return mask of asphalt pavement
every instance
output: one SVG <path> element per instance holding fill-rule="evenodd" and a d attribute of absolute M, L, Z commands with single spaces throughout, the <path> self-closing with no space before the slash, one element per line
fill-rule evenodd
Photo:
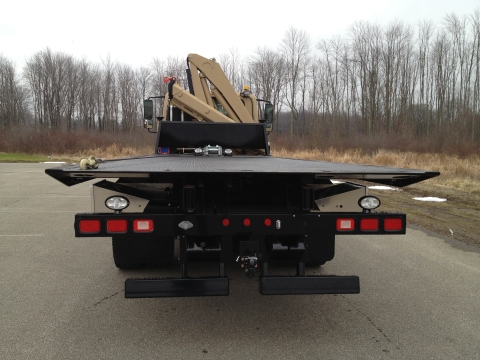
<path fill-rule="evenodd" d="M 307 270 L 312 274 L 360 275 L 361 293 L 357 295 L 262 296 L 258 292 L 258 281 L 247 278 L 237 266 L 226 268 L 230 279 L 230 297 L 144 299 L 123 299 L 124 279 L 134 277 L 166 277 L 179 275 L 179 266 L 161 270 L 121 271 L 113 263 L 110 238 L 74 238 L 74 213 L 90 211 L 90 182 L 68 187 L 47 176 L 43 169 L 56 165 L 40 164 L 0 164 L 0 359 L 256 359 L 334 359 L 363 358 L 480 359 L 480 254 L 477 249 L 409 227 L 405 236 L 359 236 L 337 237 L 336 259 L 319 268 Z M 192 275 L 210 273 L 216 270 L 204 265 L 191 269 Z"/>

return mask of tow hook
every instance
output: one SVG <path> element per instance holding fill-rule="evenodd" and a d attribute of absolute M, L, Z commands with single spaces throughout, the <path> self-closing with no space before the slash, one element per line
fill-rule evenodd
<path fill-rule="evenodd" d="M 255 272 L 258 267 L 258 259 L 256 255 L 252 256 L 239 256 L 236 261 L 239 262 L 242 269 L 245 269 L 245 272 L 248 278 L 252 278 L 255 276 Z"/>

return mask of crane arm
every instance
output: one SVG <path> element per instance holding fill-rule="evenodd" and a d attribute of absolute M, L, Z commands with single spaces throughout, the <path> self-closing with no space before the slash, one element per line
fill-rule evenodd
<path fill-rule="evenodd" d="M 177 85 L 173 85 L 171 88 L 170 97 L 171 95 L 170 104 L 184 111 L 197 119 L 209 122 L 221 122 L 234 123 L 235 121 L 222 114 L 214 107 L 210 106 L 196 96 L 192 95 L 188 91 Z"/>
<path fill-rule="evenodd" d="M 247 123 L 254 123 L 253 119 L 238 96 L 221 67 L 214 59 L 208 59 L 197 54 L 189 54 L 187 58 L 191 74 L 194 93 L 200 100 L 205 102 L 214 108 L 212 95 L 224 108 L 231 119 L 236 122 Z M 207 78 L 210 83 L 210 88 L 208 87 Z"/>

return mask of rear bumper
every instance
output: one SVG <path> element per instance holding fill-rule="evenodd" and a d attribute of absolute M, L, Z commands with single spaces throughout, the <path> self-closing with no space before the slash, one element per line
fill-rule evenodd
<path fill-rule="evenodd" d="M 143 213 L 105 214 L 79 213 L 75 215 L 75 237 L 129 237 L 148 238 L 164 236 L 231 236 L 237 234 L 252 234 L 260 236 L 305 235 L 319 236 L 327 233 L 337 235 L 393 235 L 406 234 L 406 215 L 401 213 L 315 213 L 293 214 L 240 214 L 218 215 L 172 214 L 147 214 Z M 148 219 L 153 220 L 153 230 L 148 232 L 135 231 L 133 224 L 135 220 Z M 95 231 L 85 232 L 80 230 L 80 222 L 86 220 L 99 220 L 99 227 Z M 127 226 L 123 231 L 109 231 L 107 225 L 110 220 L 126 220 Z M 336 225 L 338 219 L 353 219 L 353 227 L 346 230 L 339 230 Z M 365 220 L 378 219 L 378 228 L 362 229 L 361 225 Z M 393 219 L 398 220 L 401 225 L 398 229 L 387 230 L 384 225 Z M 225 225 L 224 219 L 228 219 L 228 225 Z"/>
<path fill-rule="evenodd" d="M 178 237 L 178 256 L 174 258 L 182 264 L 182 277 L 170 279 L 128 279 L 125 283 L 125 298 L 213 296 L 229 296 L 229 280 L 224 271 L 224 263 L 233 263 L 238 256 L 258 254 L 259 264 L 262 268 L 259 279 L 259 292 L 263 295 L 319 294 L 355 294 L 360 292 L 359 278 L 355 276 L 305 276 L 305 262 L 326 261 L 333 259 L 335 235 L 394 235 L 405 234 L 406 215 L 397 213 L 344 213 L 262 214 L 197 215 L 191 214 L 113 214 L 76 214 L 75 219 L 75 232 L 77 237 L 111 237 L 129 242 L 144 239 L 158 240 L 158 244 L 168 247 L 164 252 L 170 253 L 173 239 Z M 217 262 L 220 266 L 219 276 L 213 277 L 190 278 L 187 274 L 187 263 L 198 260 Z M 298 263 L 298 271 L 296 276 L 268 276 L 268 261 L 292 261 Z M 153 226 L 150 232 L 136 231 L 134 225 L 136 220 L 150 220 Z M 215 237 L 214 247 L 204 249 L 195 244 Z M 108 225 L 111 220 L 116 221 L 120 220 L 126 226 L 117 228 Z M 80 225 L 82 221 L 92 221 L 98 226 L 92 227 Z M 400 228 L 388 231 L 385 226 L 392 228 L 388 223 L 401 224 Z M 339 223 L 352 224 L 345 229 L 339 229 Z M 298 243 L 290 243 L 289 238 L 299 236 Z M 92 229 L 95 231 L 85 232 L 80 229 Z M 286 243 L 278 241 L 286 236 Z M 108 229 L 121 229 L 113 232 Z M 378 224 L 377 228 L 371 224 Z"/>

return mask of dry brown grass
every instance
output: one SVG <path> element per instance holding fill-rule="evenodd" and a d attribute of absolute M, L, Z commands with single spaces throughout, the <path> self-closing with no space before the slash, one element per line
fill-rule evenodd
<path fill-rule="evenodd" d="M 97 158 L 110 159 L 127 157 L 153 154 L 153 149 L 151 145 L 135 146 L 136 147 L 129 146 L 125 147 L 114 143 L 107 146 L 94 148 L 77 152 L 73 154 L 72 159 L 78 159 L 92 155 L 96 156 Z"/>
<path fill-rule="evenodd" d="M 433 171 L 440 171 L 441 176 L 428 180 L 428 182 L 442 186 L 451 187 L 473 193 L 480 194 L 480 155 L 470 155 L 465 157 L 461 157 L 457 155 L 403 152 L 380 150 L 374 152 L 370 152 L 360 149 L 356 149 L 341 151 L 332 148 L 325 150 L 306 150 L 290 151 L 283 148 L 272 150 L 274 156 L 280 157 L 350 163 L 418 169 Z"/>
<path fill-rule="evenodd" d="M 113 134 L 108 132 L 88 131 L 65 132 L 52 130 L 37 131 L 34 129 L 11 129 L 5 132 L 0 132 L 0 151 L 7 153 L 24 153 L 22 154 L 49 156 L 57 158 L 71 158 L 75 160 L 91 155 L 101 158 L 115 158 L 139 155 L 140 154 L 150 154 L 154 153 L 155 134 L 150 134 L 145 131 L 141 131 L 129 133 L 125 132 L 120 132 Z"/>

